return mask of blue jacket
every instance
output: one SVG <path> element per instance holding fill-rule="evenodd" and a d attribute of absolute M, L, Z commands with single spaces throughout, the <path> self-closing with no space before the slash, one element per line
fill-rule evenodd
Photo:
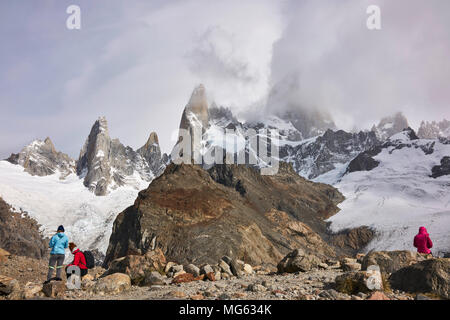
<path fill-rule="evenodd" d="M 68 243 L 69 241 L 67 236 L 63 233 L 57 233 L 52 237 L 50 241 L 49 246 L 52 249 L 50 254 L 65 254 L 65 249 L 68 248 Z"/>

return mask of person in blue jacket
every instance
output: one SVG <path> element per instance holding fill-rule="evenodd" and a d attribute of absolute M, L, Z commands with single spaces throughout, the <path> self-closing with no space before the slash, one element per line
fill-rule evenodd
<path fill-rule="evenodd" d="M 49 264 L 49 268 L 46 282 L 49 282 L 52 278 L 54 269 L 56 264 L 56 276 L 55 280 L 61 281 L 61 273 L 63 269 L 63 263 L 65 259 L 65 249 L 68 248 L 69 241 L 67 236 L 64 233 L 64 228 L 62 225 L 58 227 L 57 232 L 51 239 L 48 246 L 52 249 L 50 255 Z"/>

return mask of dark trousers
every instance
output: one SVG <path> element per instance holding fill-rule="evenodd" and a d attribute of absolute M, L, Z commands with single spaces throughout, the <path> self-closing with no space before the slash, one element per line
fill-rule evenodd
<path fill-rule="evenodd" d="M 52 254 L 50 255 L 49 264 L 49 268 L 47 277 L 47 281 L 51 279 L 53 275 L 53 272 L 56 268 L 56 278 L 61 278 L 61 273 L 63 266 L 65 255 L 63 254 Z"/>

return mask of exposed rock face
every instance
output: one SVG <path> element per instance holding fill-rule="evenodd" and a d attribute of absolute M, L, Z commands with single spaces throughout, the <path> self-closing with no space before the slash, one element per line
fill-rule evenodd
<path fill-rule="evenodd" d="M 62 179 L 68 175 L 75 172 L 75 161 L 65 154 L 57 151 L 56 150 L 50 138 L 46 138 L 44 141 L 38 140 L 33 141 L 32 143 L 25 147 L 17 154 L 12 154 L 6 161 L 23 166 L 25 171 L 34 176 L 45 176 L 54 174 L 58 172 L 60 173 L 60 178 Z"/>
<path fill-rule="evenodd" d="M 39 259 L 45 256 L 47 252 L 48 242 L 42 235 L 39 230 L 39 225 L 32 219 L 19 213 L 12 213 L 9 205 L 4 202 L 2 198 L 0 198 L 0 247 L 8 251 L 13 254 L 35 258 Z"/>
<path fill-rule="evenodd" d="M 429 259 L 431 260 L 426 260 L 401 269 L 392 274 L 389 279 L 392 288 L 414 293 L 434 293 L 446 299 L 450 299 L 450 259 Z"/>
<path fill-rule="evenodd" d="M 305 272 L 310 271 L 313 269 L 317 268 L 322 261 L 316 256 L 312 254 L 307 254 L 301 249 L 296 249 L 290 253 L 279 262 L 277 266 L 278 273 L 286 273 Z"/>
<path fill-rule="evenodd" d="M 444 138 L 450 138 L 450 121 L 449 121 L 445 119 L 440 122 L 432 121 L 433 122 L 428 122 L 422 121 L 420 127 L 418 131 L 418 136 L 423 139 L 436 139 L 441 137 Z"/>
<path fill-rule="evenodd" d="M 431 177 L 436 178 L 446 175 L 450 175 L 450 157 L 446 156 L 441 159 L 441 165 L 435 166 L 432 169 L 432 173 Z"/>
<path fill-rule="evenodd" d="M 424 256 L 416 252 L 406 251 L 374 251 L 369 253 L 363 258 L 362 265 L 362 269 L 366 270 L 368 266 L 373 265 L 379 265 L 382 273 L 390 274 L 402 268 L 419 262 L 425 260 Z"/>
<path fill-rule="evenodd" d="M 181 131 L 184 130 L 189 133 L 191 138 L 190 145 L 191 159 L 194 159 L 194 157 L 201 147 L 201 136 L 209 127 L 209 113 L 208 104 L 205 87 L 201 84 L 195 88 L 188 103 L 183 112 L 179 128 L 180 132 L 177 144 L 183 141 L 183 135 Z M 178 155 L 181 155 L 188 150 L 179 149 Z M 196 138 L 196 131 L 200 136 Z"/>
<path fill-rule="evenodd" d="M 153 132 L 150 136 L 146 144 L 136 152 L 131 147 L 126 147 L 117 139 L 111 139 L 108 132 L 108 128 L 106 119 L 102 117 L 97 120 L 92 128 L 84 146 L 81 151 L 77 165 L 77 174 L 84 178 L 84 185 L 97 195 L 101 196 L 107 194 L 109 190 L 128 184 L 135 185 L 137 188 L 140 182 L 136 181 L 135 172 L 143 181 L 150 181 L 162 172 L 165 165 L 162 158 L 157 135 Z"/>
<path fill-rule="evenodd" d="M 349 173 L 359 171 L 369 171 L 375 168 L 379 165 L 379 161 L 378 161 L 372 158 L 379 154 L 382 150 L 380 146 L 375 146 L 368 150 L 361 153 L 350 162 L 347 168 L 347 173 Z"/>
<path fill-rule="evenodd" d="M 376 127 L 375 124 L 372 128 L 372 130 L 377 136 L 378 140 L 384 141 L 393 135 L 400 132 L 409 127 L 408 121 L 404 115 L 400 112 L 395 114 L 395 115 L 383 118 Z"/>
<path fill-rule="evenodd" d="M 216 263 L 222 256 L 227 255 L 254 265 L 265 263 L 277 264 L 283 256 L 296 247 L 301 247 L 319 254 L 326 255 L 334 253 L 320 238 L 326 235 L 326 224 L 323 220 L 338 212 L 336 204 L 344 199 L 336 189 L 327 185 L 313 183 L 298 176 L 289 165 L 282 163 L 278 174 L 271 176 L 261 176 L 258 170 L 246 166 L 232 165 L 216 165 L 208 171 L 192 165 L 169 165 L 163 175 L 153 181 L 147 190 L 141 191 L 134 205 L 125 210 L 116 218 L 105 262 L 107 265 L 116 258 L 135 252 L 146 253 L 154 242 L 162 249 L 169 260 L 184 264 Z M 324 245 L 318 248 L 306 244 L 310 240 Z M 277 231 L 282 226 L 290 226 L 284 234 Z"/>
<path fill-rule="evenodd" d="M 282 147 L 280 151 L 280 157 L 285 160 L 293 163 L 294 169 L 302 175 L 310 179 L 315 178 L 334 169 L 339 165 L 345 164 L 362 152 L 366 151 L 379 144 L 378 140 L 373 132 L 348 133 L 342 130 L 337 131 L 327 130 L 322 136 L 303 142 L 296 146 L 287 145 Z"/>
<path fill-rule="evenodd" d="M 343 249 L 347 249 L 353 255 L 362 250 L 367 245 L 368 245 L 375 235 L 375 231 L 368 227 L 364 226 L 362 227 L 356 228 L 348 230 L 343 230 L 337 234 L 333 235 L 332 241 L 333 245 Z"/>

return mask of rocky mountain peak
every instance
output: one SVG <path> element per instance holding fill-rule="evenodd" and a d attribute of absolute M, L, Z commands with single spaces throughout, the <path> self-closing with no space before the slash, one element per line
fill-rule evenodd
<path fill-rule="evenodd" d="M 434 121 L 430 122 L 426 121 L 422 121 L 420 127 L 418 131 L 418 136 L 421 138 L 426 139 L 449 138 L 450 138 L 450 121 L 449 121 L 445 119 L 439 122 Z"/>
<path fill-rule="evenodd" d="M 185 129 L 187 130 L 193 126 L 201 125 L 204 129 L 208 128 L 209 122 L 209 114 L 208 103 L 206 93 L 205 86 L 201 84 L 195 88 L 192 94 L 188 103 L 184 109 L 180 125 L 180 129 Z"/>
<path fill-rule="evenodd" d="M 374 125 L 371 130 L 374 131 L 378 139 L 383 141 L 387 139 L 393 135 L 403 131 L 406 128 L 410 127 L 407 118 L 400 112 L 394 113 L 394 115 L 382 118 L 377 126 Z"/>
<path fill-rule="evenodd" d="M 51 175 L 59 172 L 61 180 L 75 171 L 75 161 L 65 154 L 56 150 L 54 144 L 48 136 L 44 141 L 40 140 L 35 140 L 25 147 L 17 154 L 13 154 L 6 160 L 12 163 L 21 165 L 25 171 L 32 175 L 43 176 Z"/>

